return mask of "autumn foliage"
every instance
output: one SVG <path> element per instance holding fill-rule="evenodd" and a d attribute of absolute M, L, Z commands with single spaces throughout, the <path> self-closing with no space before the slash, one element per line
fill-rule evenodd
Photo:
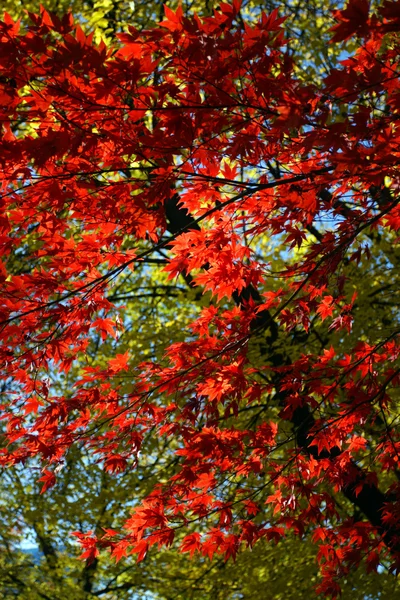
<path fill-rule="evenodd" d="M 317 591 L 337 596 L 341 578 L 363 561 L 374 571 L 383 560 L 395 571 L 398 567 L 400 535 L 399 441 L 395 423 L 399 381 L 399 326 L 394 317 L 376 332 L 357 307 L 361 274 L 369 262 L 376 264 L 375 278 L 394 267 L 384 248 L 396 246 L 400 219 L 398 200 L 400 143 L 399 14 L 397 2 L 386 1 L 373 15 L 366 0 L 355 0 L 335 15 L 332 44 L 358 35 L 360 44 L 355 54 L 342 60 L 322 82 L 305 82 L 287 50 L 277 10 L 251 26 L 239 18 L 240 3 L 224 4 L 210 18 L 189 18 L 165 8 L 165 19 L 157 28 L 140 32 L 129 26 L 112 48 L 94 44 L 68 14 L 62 20 L 45 12 L 31 16 L 32 25 L 24 31 L 6 15 L 1 26 L 0 84 L 1 140 L 0 294 L 2 397 L 2 466 L 28 462 L 38 455 L 43 461 L 43 492 L 57 484 L 57 474 L 72 444 L 85 444 L 110 473 L 135 469 L 150 435 L 169 439 L 175 471 L 135 508 L 122 531 L 78 534 L 88 560 L 107 547 L 116 558 L 135 552 L 143 560 L 150 547 L 177 544 L 180 551 L 234 559 L 241 547 L 254 545 L 261 537 L 276 542 L 289 533 L 312 536 L 317 545 L 323 578 Z M 118 339 L 126 324 L 124 303 L 113 301 L 109 292 L 122 275 L 148 264 L 162 254 L 170 280 L 183 279 L 197 307 L 183 339 L 172 341 L 156 359 L 138 362 L 131 351 L 119 352 Z M 83 362 L 94 337 L 115 339 L 115 353 L 100 364 Z M 67 373 L 79 360 L 83 366 L 72 388 L 55 395 L 47 374 Z M 267 252 L 284 257 L 285 267 L 276 272 Z"/>

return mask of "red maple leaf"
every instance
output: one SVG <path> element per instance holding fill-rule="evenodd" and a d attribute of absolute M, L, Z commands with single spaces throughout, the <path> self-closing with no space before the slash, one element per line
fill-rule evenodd
<path fill-rule="evenodd" d="M 331 43 L 344 41 L 356 34 L 361 37 L 369 34 L 368 20 L 370 4 L 369 0 L 350 0 L 346 6 L 345 9 L 336 11 L 332 15 L 339 23 L 330 29 L 336 33 L 331 40 Z"/>

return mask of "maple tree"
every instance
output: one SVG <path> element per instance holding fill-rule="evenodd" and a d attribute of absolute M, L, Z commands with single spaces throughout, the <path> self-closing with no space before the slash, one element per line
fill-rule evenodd
<path fill-rule="evenodd" d="M 19 24 L 6 15 L 1 30 L 2 195 L 1 334 L 2 376 L 9 383 L 1 401 L 4 427 L 1 463 L 6 466 L 43 458 L 42 493 L 57 485 L 57 476 L 75 445 L 85 447 L 110 474 L 131 471 L 147 458 L 153 437 L 169 440 L 168 453 L 174 460 L 170 471 L 134 509 L 123 531 L 76 533 L 90 564 L 105 547 L 118 559 L 133 552 L 141 561 L 152 546 L 170 546 L 176 538 L 183 553 L 234 558 L 240 548 L 264 540 L 272 543 L 291 533 L 311 536 L 317 545 L 323 579 L 317 591 L 334 596 L 340 592 L 340 580 L 363 560 L 372 571 L 383 565 L 395 571 L 398 565 L 398 470 L 397 407 L 399 326 L 394 302 L 398 206 L 398 18 L 395 3 L 387 1 L 372 14 L 368 2 L 357 0 L 335 13 L 332 44 L 359 35 L 357 50 L 329 72 L 321 84 L 306 82 L 296 74 L 295 60 L 286 52 L 281 19 L 276 10 L 252 25 L 240 22 L 238 3 L 222 5 L 212 16 L 188 18 L 167 8 L 161 26 L 140 32 L 131 26 L 116 48 L 94 43 L 69 16 L 31 15 L 32 25 L 20 34 Z M 155 270 L 158 275 L 150 297 L 174 304 L 178 276 L 192 295 L 178 339 L 171 339 L 168 330 L 159 333 L 165 354 L 152 356 L 160 338 L 150 338 L 146 352 L 123 339 L 131 319 L 126 306 L 131 289 Z M 48 376 L 55 372 L 62 389 L 72 368 L 84 356 L 88 361 L 61 394 Z M 389 298 L 382 321 L 363 312 L 377 298 Z M 93 353 L 93 348 L 112 340 L 113 355 Z M 360 275 L 370 283 L 360 290 Z"/>

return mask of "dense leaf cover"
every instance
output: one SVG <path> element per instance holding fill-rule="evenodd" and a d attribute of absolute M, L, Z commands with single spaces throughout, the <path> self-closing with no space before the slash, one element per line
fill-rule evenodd
<path fill-rule="evenodd" d="M 166 439 L 175 467 L 134 509 L 123 531 L 77 534 L 89 562 L 105 547 L 118 559 L 132 552 L 142 561 L 151 546 L 171 546 L 177 538 L 181 552 L 234 559 L 241 546 L 253 546 L 260 538 L 272 543 L 290 533 L 313 535 L 324 579 L 317 591 L 336 596 L 343 576 L 365 559 L 370 571 L 382 564 L 398 569 L 399 507 L 397 409 L 399 321 L 394 301 L 397 232 L 400 222 L 398 203 L 399 109 L 398 61 L 400 20 L 395 2 L 387 1 L 372 15 L 365 0 L 355 0 L 335 15 L 332 44 L 358 35 L 361 40 L 354 55 L 346 57 L 319 83 L 303 82 L 287 49 L 277 10 L 250 26 L 239 18 L 239 3 L 223 4 L 210 18 L 188 17 L 165 8 L 165 20 L 156 28 L 119 34 L 120 45 L 95 44 L 68 15 L 61 19 L 42 10 L 24 31 L 6 14 L 1 27 L 0 85 L 2 210 L 1 217 L 1 374 L 7 385 L 1 404 L 4 427 L 1 462 L 4 467 L 43 458 L 42 492 L 56 485 L 57 475 L 75 446 L 87 448 L 109 474 L 139 469 L 153 438 Z M 148 359 L 138 349 L 120 344 L 129 321 L 124 303 L 131 279 L 162 264 L 161 287 L 179 278 L 189 287 L 194 303 L 179 339 L 165 339 L 164 355 Z M 61 396 L 47 374 L 57 372 L 60 382 L 85 355 L 88 363 Z M 114 353 L 91 361 L 92 344 L 106 343 L 112 338 Z M 366 311 L 377 296 L 387 301 L 379 316 Z"/>

